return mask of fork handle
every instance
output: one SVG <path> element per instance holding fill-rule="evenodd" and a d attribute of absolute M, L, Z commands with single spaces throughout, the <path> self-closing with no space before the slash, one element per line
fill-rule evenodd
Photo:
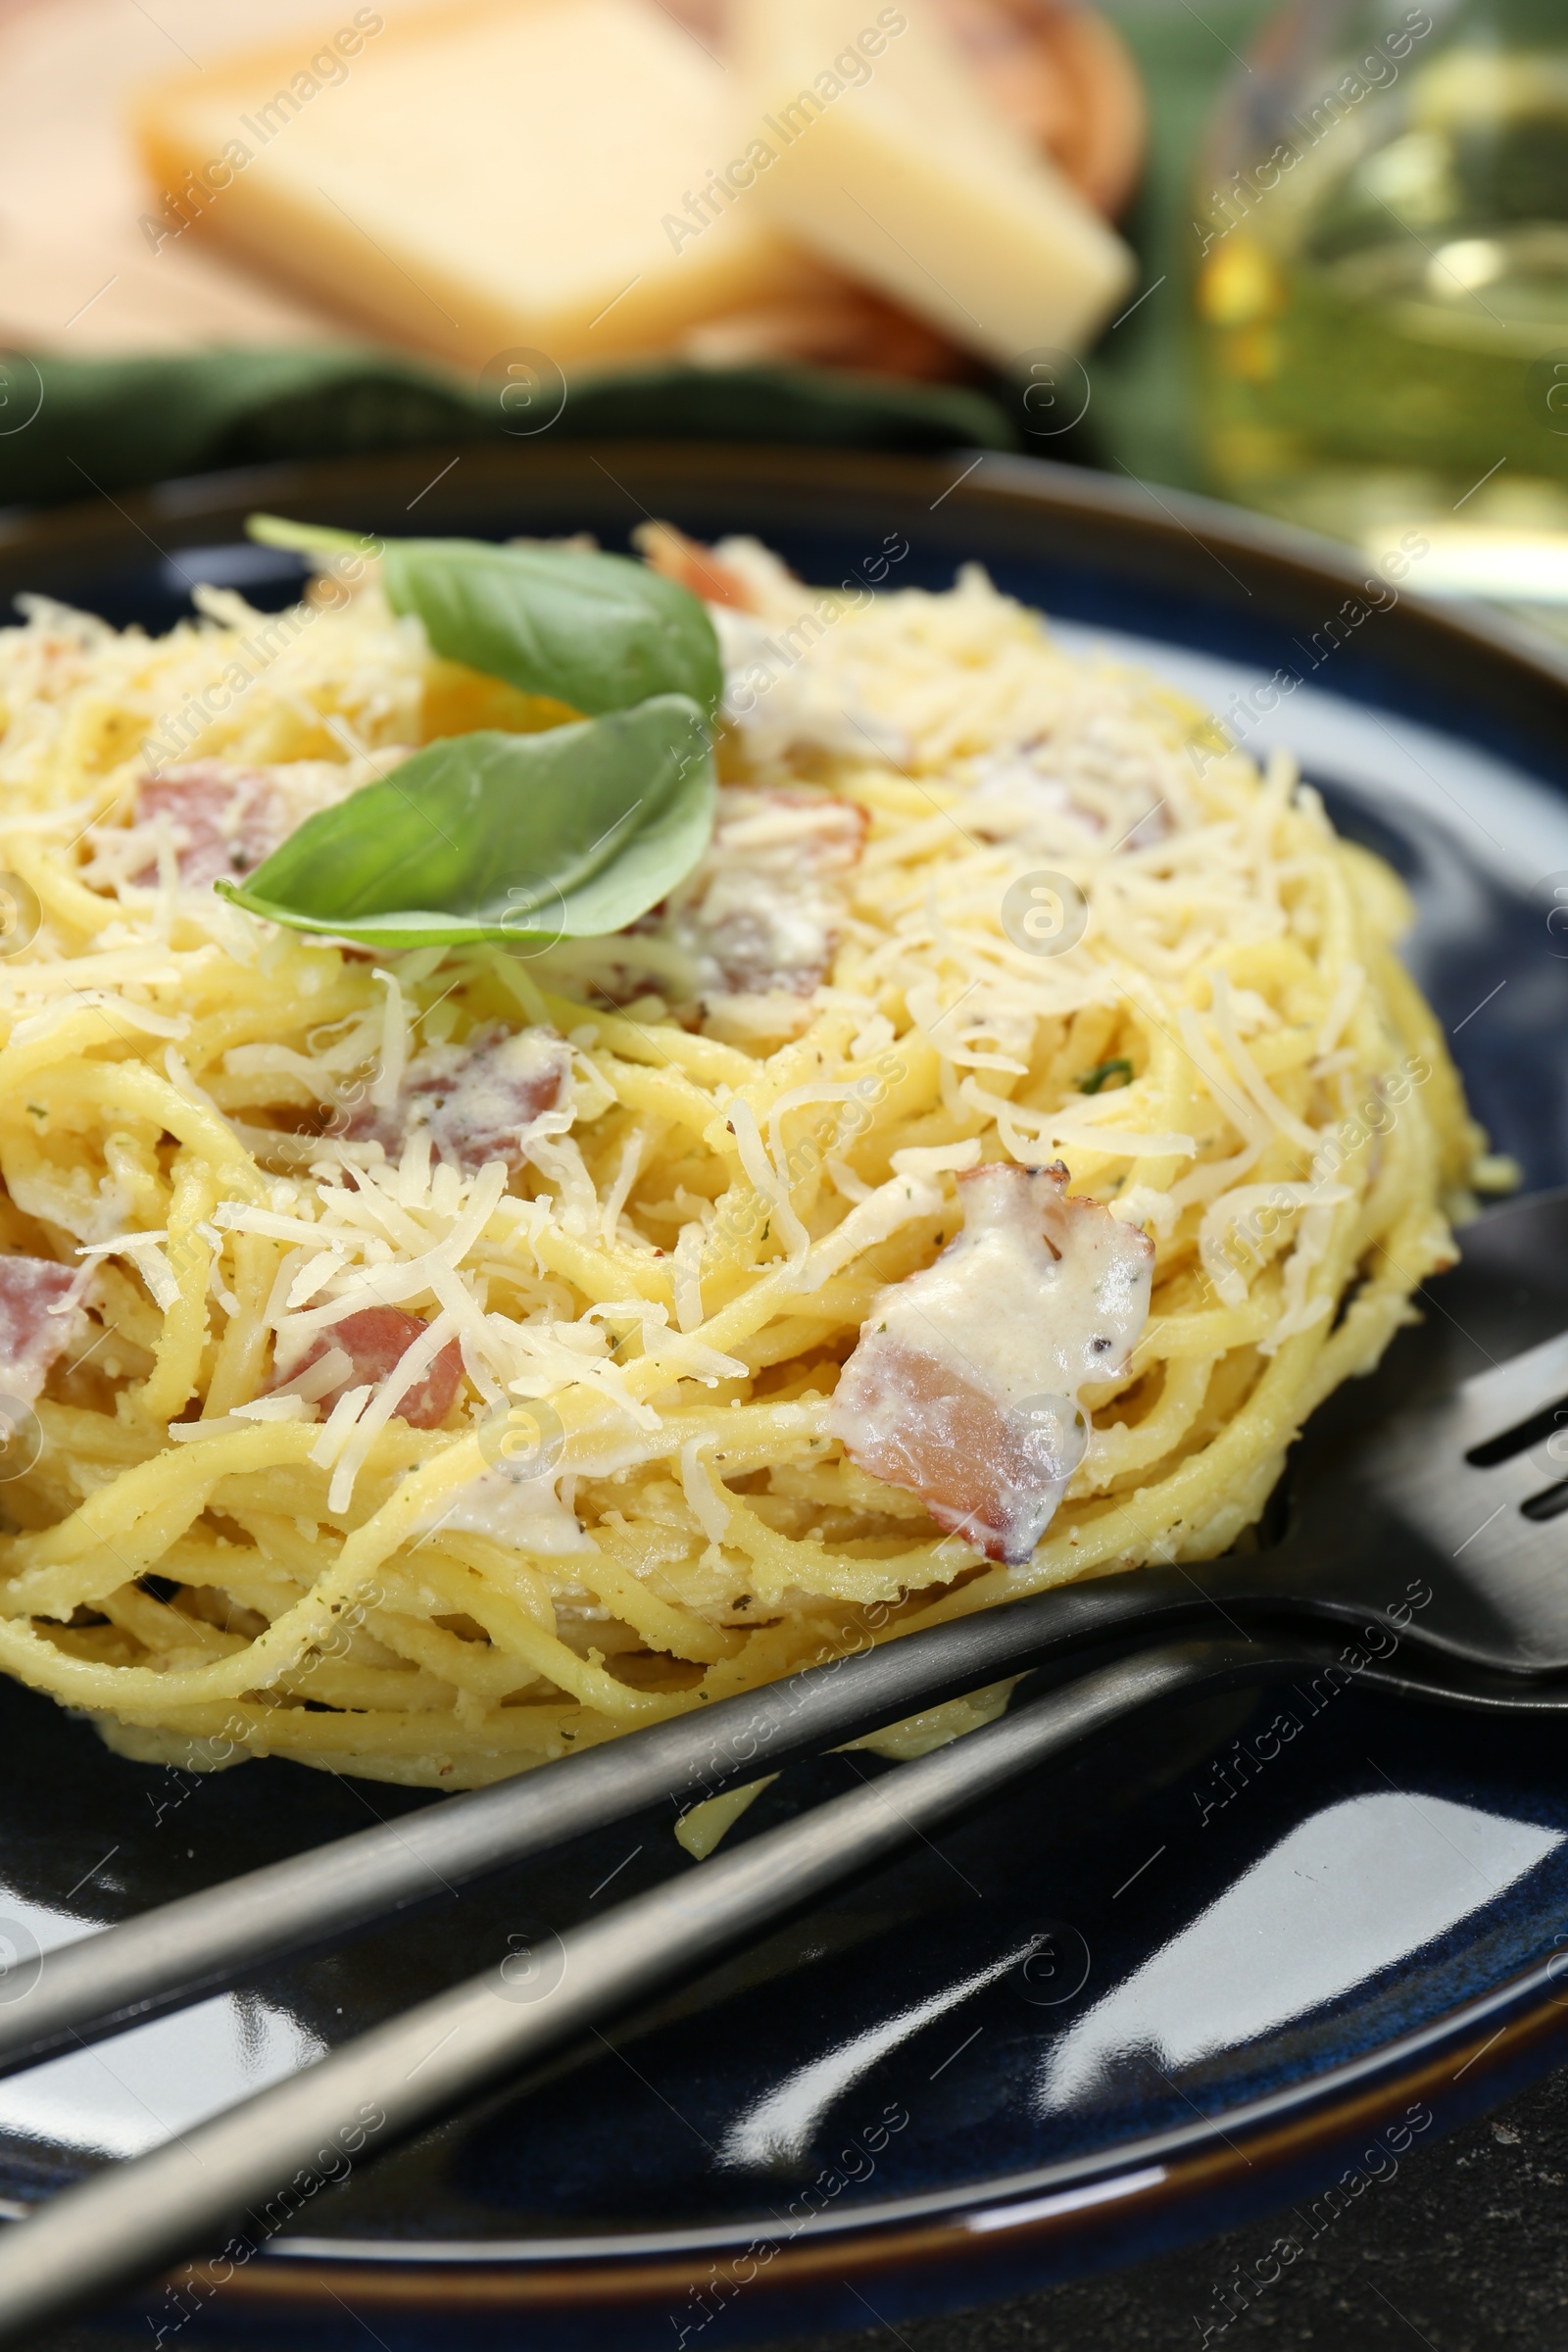
<path fill-rule="evenodd" d="M 662 1800 L 686 1806 L 1026 1668 L 1039 1657 L 1136 1632 L 1153 1636 L 1203 1608 L 1201 1590 L 1181 1572 L 1156 1570 L 1043 1592 L 899 1638 L 865 1647 L 475 1791 L 455 1796 L 175 1900 L 43 1954 L 32 1984 L 21 1991 L 0 1980 L 1 2074 L 64 2044 L 74 2046 L 303 1950 L 325 1947 L 356 1930 Z"/>
<path fill-rule="evenodd" d="M 138 2159 L 110 2166 L 0 2234 L 0 2346 L 18 2344 L 250 2222 L 252 2253 L 335 2176 L 345 2150 L 388 2148 L 673 1984 L 716 1963 L 843 1882 L 860 1877 L 1013 1778 L 1149 1705 L 1319 1662 L 1305 1643 L 1264 1640 L 1166 1645 L 1100 1669 L 922 1758 L 882 1775 L 716 1859 L 688 1869 L 590 1923 L 534 1936 L 521 1968 L 516 1955 L 343 2046 L 322 2060 Z"/>

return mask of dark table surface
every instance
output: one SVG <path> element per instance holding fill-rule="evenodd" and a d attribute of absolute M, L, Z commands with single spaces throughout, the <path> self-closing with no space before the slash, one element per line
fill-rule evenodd
<path fill-rule="evenodd" d="M 1274 2283 L 1222 2328 L 1214 2291 L 1256 2265 L 1291 2219 L 1265 2217 L 1181 2252 L 983 2310 L 878 2325 L 868 2311 L 866 2330 L 769 2345 L 773 2352 L 866 2352 L 903 2345 L 906 2352 L 1196 2352 L 1201 2345 L 1321 2352 L 1486 2352 L 1515 2346 L 1545 2352 L 1568 2346 L 1568 2069 L 1433 2144 L 1414 2144 L 1396 2175 L 1366 2188 Z"/>

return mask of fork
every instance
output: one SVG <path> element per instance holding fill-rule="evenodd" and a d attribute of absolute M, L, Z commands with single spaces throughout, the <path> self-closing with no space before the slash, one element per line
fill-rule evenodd
<path fill-rule="evenodd" d="M 17 2340 L 220 2233 L 235 2216 L 318 2160 L 357 2114 L 374 2111 L 385 2147 L 761 1934 L 781 1919 L 1084 1737 L 1194 1692 L 1331 1666 L 1384 1691 L 1492 1710 L 1568 1711 L 1568 1547 L 1551 1522 L 1568 1496 L 1568 1464 L 1547 1450 L 1568 1409 L 1568 1333 L 1561 1333 L 1368 1430 L 1348 1406 L 1328 1417 L 1306 1451 L 1298 1509 L 1273 1549 L 1205 1566 L 1201 1581 L 1174 1566 L 1032 1596 L 820 1667 L 526 1776 L 219 1887 L 51 1954 L 38 1985 L 0 2021 L 0 2048 L 15 2060 L 90 2023 L 127 2022 L 153 2005 L 151 1968 L 127 1997 L 135 1963 L 161 1967 L 161 1997 L 206 1984 L 425 1894 L 436 1855 L 446 1880 L 499 1866 L 662 1796 L 710 1792 L 946 1694 L 1067 1652 L 1169 1630 L 1219 1608 L 1233 1639 L 1169 1644 L 1101 1667 L 987 1727 L 670 1881 L 424 2003 L 152 2154 L 99 2175 L 0 2239 L 0 2345 Z M 1554 1304 L 1544 1273 L 1568 1265 L 1568 1194 L 1505 1211 L 1475 1235 L 1458 1301 L 1495 1338 L 1527 1328 Z M 1360 1636 L 1339 1658 L 1302 1638 L 1312 1620 Z M 1534 1262 L 1538 1280 L 1513 1296 L 1513 1272 Z M 199 1962 L 173 1949 L 194 1922 Z M 1419 1653 L 1419 1667 L 1389 1664 L 1400 1644 Z"/>
<path fill-rule="evenodd" d="M 1462 1264 L 1431 1290 L 1432 1317 L 1417 1348 L 1406 1342 L 1373 1380 L 1353 1383 L 1316 1416 L 1293 1473 L 1298 1503 L 1275 1547 L 1188 1569 L 1173 1564 L 1038 1593 L 897 1640 L 874 1642 L 790 1678 L 217 1885 L 52 1951 L 32 1991 L 0 2007 L 0 2072 L 136 2021 L 537 1854 L 650 1804 L 689 1805 L 1055 1656 L 1197 1627 L 1320 1626 L 1360 1636 L 1363 1645 L 1467 1670 L 1476 1698 L 1503 1703 L 1521 1677 L 1568 1671 L 1568 1546 L 1545 1514 L 1568 1481 L 1568 1189 L 1510 1205 L 1469 1230 Z M 1419 1380 L 1432 1395 L 1381 1423 L 1377 1403 Z"/>
<path fill-rule="evenodd" d="M 975 1733 L 873 1780 L 579 1925 L 511 1936 L 506 1958 L 139 2158 L 107 2167 L 0 2234 L 0 2347 L 21 2344 L 192 2253 L 217 2257 L 195 2279 L 209 2295 L 353 2165 L 346 2158 L 379 2154 L 734 1953 L 847 1880 L 862 1878 L 914 1838 L 927 1837 L 1018 1776 L 1144 1710 L 1287 1674 L 1321 1672 L 1334 1655 L 1288 1634 L 1160 1645 L 1092 1672 Z M 1384 1691 L 1470 1706 L 1568 1710 L 1568 1684 L 1504 1692 L 1369 1664 L 1356 1678 Z"/>

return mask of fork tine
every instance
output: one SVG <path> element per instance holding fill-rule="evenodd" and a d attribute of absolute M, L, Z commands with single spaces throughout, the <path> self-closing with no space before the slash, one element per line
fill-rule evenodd
<path fill-rule="evenodd" d="M 1568 1394 L 1568 1337 L 1565 1332 L 1463 1383 L 1447 1396 L 1401 1414 L 1368 1448 L 1361 1475 L 1372 1494 L 1430 1547 L 1435 1563 L 1447 1562 L 1470 1595 L 1506 1624 L 1513 1646 L 1541 1650 L 1544 1599 L 1541 1580 L 1559 1582 L 1564 1529 L 1524 1507 L 1568 1476 L 1568 1461 L 1558 1462 L 1544 1449 L 1542 1416 Z M 1534 1421 L 1539 1425 L 1527 1442 L 1480 1463 L 1472 1457 Z M 1553 1601 L 1548 1651 L 1554 1659 L 1561 1636 L 1560 1607 Z"/>
<path fill-rule="evenodd" d="M 1461 1424 L 1464 1430 L 1463 1451 L 1493 1441 L 1559 1399 L 1568 1399 L 1568 1333 L 1564 1333 L 1461 1383 L 1452 1400 L 1433 1409 L 1445 1420 Z"/>

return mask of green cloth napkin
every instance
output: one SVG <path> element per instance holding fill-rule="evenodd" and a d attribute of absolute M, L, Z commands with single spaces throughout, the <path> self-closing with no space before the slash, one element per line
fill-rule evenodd
<path fill-rule="evenodd" d="M 31 423 L 0 438 L 0 507 L 60 502 L 229 466 L 503 437 L 494 402 L 438 368 L 375 348 L 344 344 L 276 350 L 244 348 L 87 362 L 45 357 L 12 368 L 15 405 L 43 394 Z M 800 368 L 716 369 L 663 364 L 572 386 L 550 438 L 688 438 L 908 449 L 1016 445 L 1004 409 L 982 392 Z"/>
<path fill-rule="evenodd" d="M 1021 448 L 1189 487 L 1200 483 L 1192 436 L 1187 326 L 1193 260 L 1191 182 L 1202 121 L 1273 0 L 1205 0 L 1201 17 L 1183 0 L 1104 0 L 1141 65 L 1151 104 L 1151 149 L 1143 188 L 1124 226 L 1142 260 L 1144 297 L 1108 330 L 1088 361 L 1091 402 L 1080 426 L 1053 438 L 1033 437 L 1016 388 L 999 377 L 977 387 L 931 385 L 801 367 L 711 369 L 668 363 L 572 385 L 551 437 L 712 439 L 895 449 Z M 393 448 L 500 438 L 494 400 L 446 370 L 392 352 L 350 344 L 281 349 L 250 348 L 82 362 L 42 355 L 11 365 L 9 409 L 19 414 L 42 386 L 38 412 L 23 429 L 0 430 L 0 508 L 47 504 L 134 489 L 164 479 L 274 460 L 341 456 Z"/>

